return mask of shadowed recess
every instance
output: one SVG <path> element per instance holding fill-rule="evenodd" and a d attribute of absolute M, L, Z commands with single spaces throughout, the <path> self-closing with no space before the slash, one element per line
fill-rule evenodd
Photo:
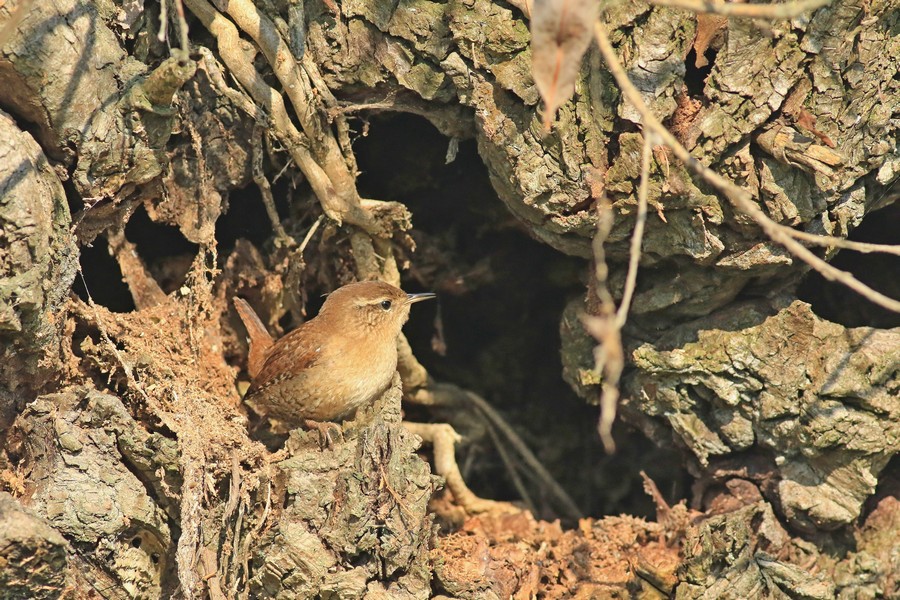
<path fill-rule="evenodd" d="M 82 276 L 76 276 L 73 285 L 73 290 L 82 300 L 88 301 L 88 291 L 90 296 L 96 303 L 105 307 L 114 312 L 124 313 L 133 311 L 135 307 L 131 294 L 122 277 L 122 273 L 117 262 L 110 254 L 108 245 L 105 238 L 99 236 L 91 245 L 80 247 L 80 265 Z"/>
<path fill-rule="evenodd" d="M 193 260 L 199 250 L 199 246 L 187 240 L 175 226 L 153 222 L 149 217 L 144 207 L 140 206 L 132 215 L 125 228 L 125 236 L 128 241 L 134 244 L 139 255 L 156 281 L 165 293 L 170 293 L 182 286 Z"/>
<path fill-rule="evenodd" d="M 429 288 L 439 293 L 439 302 L 420 306 L 405 329 L 416 356 L 439 380 L 453 382 L 480 394 L 496 407 L 588 515 L 615 514 L 654 515 L 653 504 L 643 491 L 638 471 L 645 469 L 669 501 L 685 497 L 687 476 L 673 456 L 660 452 L 646 438 L 624 426 L 617 426 L 620 452 L 610 458 L 603 453 L 596 431 L 597 409 L 576 396 L 561 377 L 559 319 L 567 300 L 584 293 L 585 261 L 563 255 L 529 237 L 496 196 L 473 140 L 460 141 L 455 160 L 446 165 L 449 141 L 423 119 L 407 115 L 371 119 L 367 136 L 357 139 L 354 146 L 361 170 L 360 191 L 365 196 L 401 201 L 411 209 L 418 247 L 410 271 L 404 274 L 407 291 Z M 481 496 L 499 499 L 518 499 L 518 495 L 490 438 L 473 423 L 470 431 L 463 431 L 467 418 L 448 418 L 473 442 L 457 456 L 469 484 Z M 447 355 L 435 352 L 436 318 L 439 309 Z M 412 420 L 428 418 L 429 413 L 405 406 Z"/>
<path fill-rule="evenodd" d="M 260 247 L 272 238 L 272 224 L 267 215 L 258 187 L 252 183 L 243 189 L 233 191 L 229 194 L 228 207 L 216 221 L 215 234 L 220 256 L 226 256 L 232 251 L 237 240 L 243 238 L 249 240 L 253 245 Z M 283 220 L 289 214 L 288 205 L 290 200 L 285 181 L 281 180 L 272 185 L 276 208 L 280 216 Z"/>
<path fill-rule="evenodd" d="M 875 305 L 840 283 L 828 281 L 820 273 L 812 272 L 804 280 L 798 290 L 798 298 L 810 303 L 814 312 L 821 317 L 848 327 L 868 326 L 887 329 L 900 326 L 900 315 Z M 900 298 L 900 256 L 876 253 L 866 254 L 845 250 L 838 253 L 830 263 L 837 268 L 850 272 L 860 281 L 893 298 Z M 861 242 L 885 244 L 900 244 L 900 202 L 868 214 L 856 229 L 851 232 L 849 239 Z"/>

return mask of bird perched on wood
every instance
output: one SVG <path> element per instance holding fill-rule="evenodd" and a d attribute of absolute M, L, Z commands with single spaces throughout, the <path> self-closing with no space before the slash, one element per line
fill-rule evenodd
<path fill-rule="evenodd" d="M 305 425 L 323 432 L 323 422 L 336 422 L 351 416 L 359 407 L 372 402 L 388 388 L 397 367 L 397 341 L 413 303 L 436 297 L 433 293 L 407 294 L 395 286 L 383 282 L 367 281 L 346 285 L 328 295 L 318 315 L 275 342 L 246 300 L 234 297 L 235 307 L 249 334 L 248 370 L 253 381 L 244 399 L 256 411 L 292 426 Z"/>

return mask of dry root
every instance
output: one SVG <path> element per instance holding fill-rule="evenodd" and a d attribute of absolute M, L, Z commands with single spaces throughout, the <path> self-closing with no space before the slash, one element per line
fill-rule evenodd
<path fill-rule="evenodd" d="M 496 501 L 480 498 L 469 489 L 464 481 L 455 458 L 455 444 L 463 439 L 449 424 L 431 424 L 403 422 L 404 427 L 412 433 L 419 436 L 426 442 L 432 444 L 434 457 L 435 471 L 445 479 L 447 487 L 458 504 L 469 514 L 518 512 L 521 510 L 510 503 Z"/>

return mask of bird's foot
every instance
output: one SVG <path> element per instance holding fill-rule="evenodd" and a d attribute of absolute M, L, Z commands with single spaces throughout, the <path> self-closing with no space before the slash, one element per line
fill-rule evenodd
<path fill-rule="evenodd" d="M 339 424 L 331 422 L 322 422 L 306 419 L 303 423 L 308 430 L 314 430 L 318 432 L 320 448 L 325 449 L 333 449 L 335 436 L 341 441 L 344 441 L 343 432 L 342 428 Z"/>

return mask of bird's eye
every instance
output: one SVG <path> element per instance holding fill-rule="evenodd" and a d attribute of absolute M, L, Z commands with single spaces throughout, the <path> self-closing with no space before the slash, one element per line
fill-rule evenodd
<path fill-rule="evenodd" d="M 380 306 L 386 311 L 391 309 L 392 303 L 390 300 L 384 300 L 380 302 Z"/>

